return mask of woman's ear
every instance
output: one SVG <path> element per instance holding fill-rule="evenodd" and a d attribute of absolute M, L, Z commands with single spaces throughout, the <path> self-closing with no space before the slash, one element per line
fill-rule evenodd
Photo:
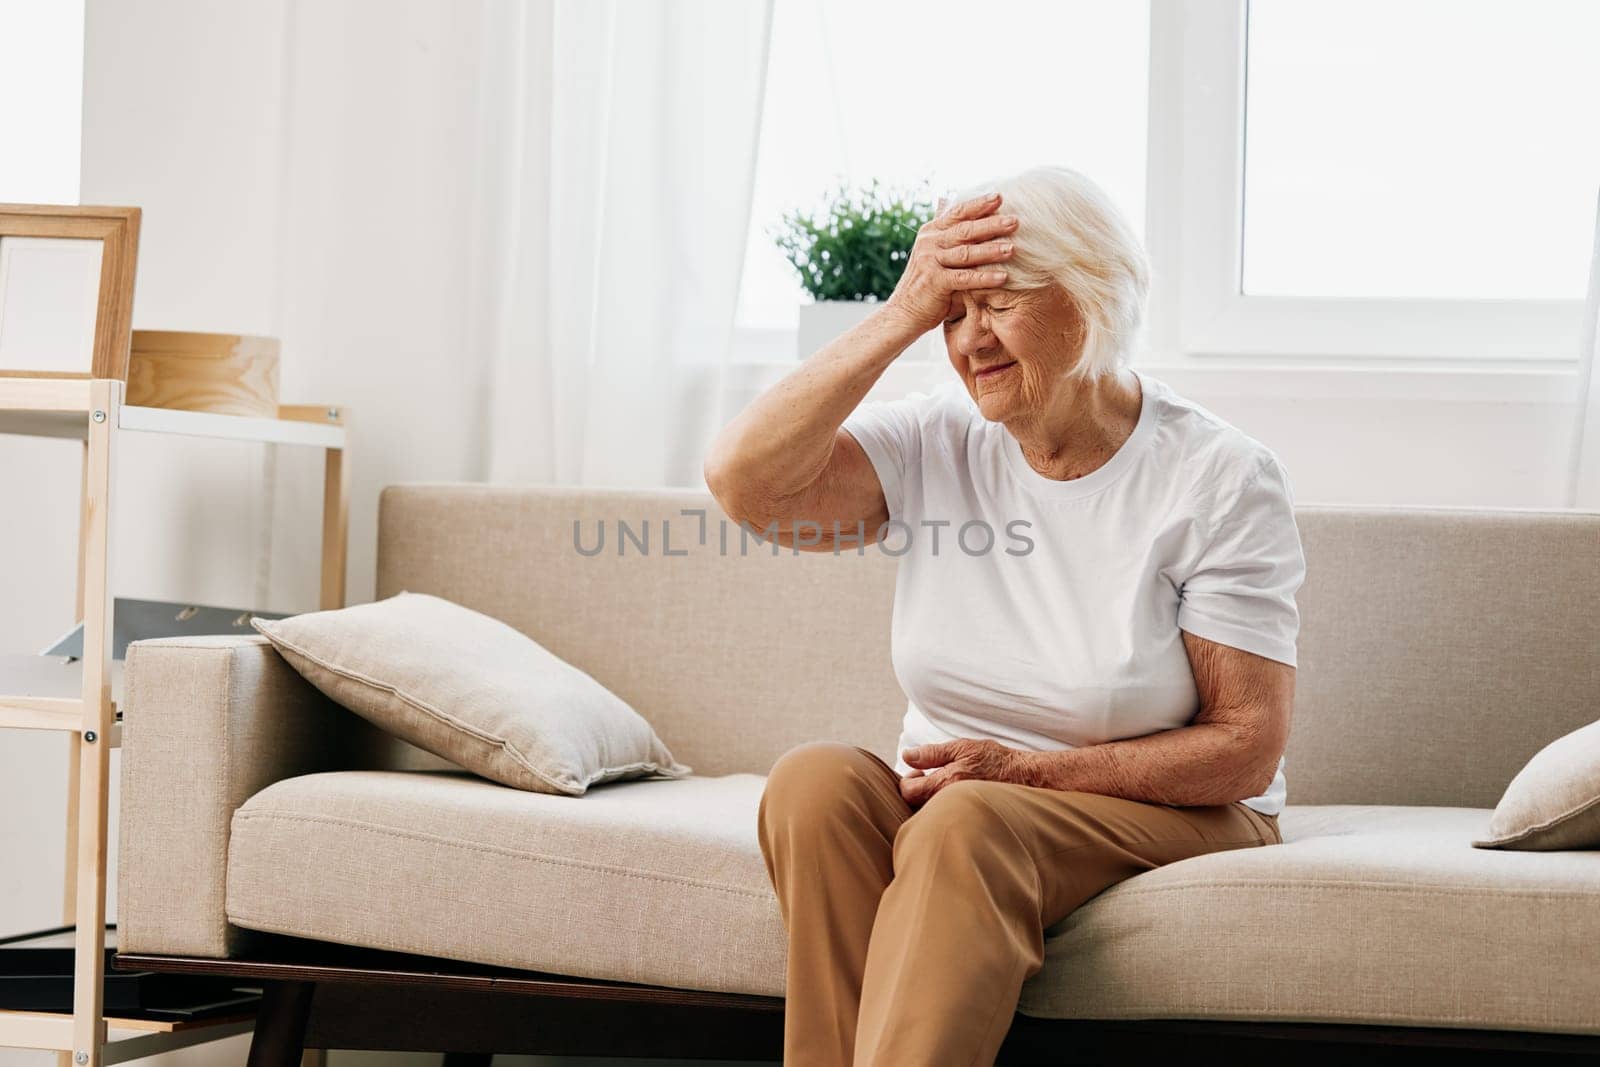
<path fill-rule="evenodd" d="M 1071 347 L 1081 346 L 1087 338 L 1087 322 L 1077 301 L 1065 287 L 1057 284 L 1051 287 L 1052 300 L 1057 301 L 1063 321 L 1062 334 L 1064 342 Z"/>

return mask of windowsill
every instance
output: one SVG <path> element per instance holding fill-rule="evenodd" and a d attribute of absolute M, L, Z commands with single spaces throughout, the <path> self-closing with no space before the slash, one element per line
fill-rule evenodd
<path fill-rule="evenodd" d="M 1456 403 L 1572 405 L 1576 402 L 1579 380 L 1578 359 L 1563 361 L 1532 360 L 1518 361 L 1402 360 L 1360 357 L 1299 362 L 1258 358 L 1147 353 L 1137 358 L 1135 365 L 1168 383 L 1179 393 L 1263 399 L 1361 400 L 1366 399 L 1410 400 Z M 891 366 L 871 395 L 900 395 L 948 380 L 952 372 L 944 362 L 900 360 Z M 798 359 L 736 358 L 729 366 L 728 386 L 736 392 L 755 394 L 774 384 L 797 365 Z"/>
<path fill-rule="evenodd" d="M 1151 353 L 1135 362 L 1182 393 L 1187 390 L 1231 397 L 1336 400 L 1393 399 L 1462 403 L 1575 404 L 1579 380 L 1577 360 L 1513 362 L 1400 360 L 1356 357 L 1297 362 L 1283 360 L 1216 357 L 1165 357 Z"/>

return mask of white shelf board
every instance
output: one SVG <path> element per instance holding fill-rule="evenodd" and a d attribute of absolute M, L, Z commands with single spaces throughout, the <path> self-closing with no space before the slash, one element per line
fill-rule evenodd
<path fill-rule="evenodd" d="M 121 410 L 120 428 L 125 430 L 286 444 L 310 445 L 325 448 L 344 448 L 346 432 L 342 426 L 304 421 L 216 414 L 163 408 L 124 406 Z"/>
<path fill-rule="evenodd" d="M 122 406 L 119 426 L 122 430 L 331 448 L 345 448 L 345 430 L 343 426 L 296 420 L 260 418 L 137 406 Z M 88 416 L 86 412 L 18 410 L 0 410 L 0 433 L 83 440 L 87 436 Z"/>

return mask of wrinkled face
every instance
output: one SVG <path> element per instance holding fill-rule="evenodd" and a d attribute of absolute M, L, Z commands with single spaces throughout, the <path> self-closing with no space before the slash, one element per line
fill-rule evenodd
<path fill-rule="evenodd" d="M 1061 390 L 1069 387 L 1063 378 L 1081 358 L 1083 340 L 1080 319 L 1072 299 L 1060 286 L 1024 290 L 984 289 L 956 293 L 943 325 L 949 359 L 987 420 L 1006 423 L 1050 410 Z"/>

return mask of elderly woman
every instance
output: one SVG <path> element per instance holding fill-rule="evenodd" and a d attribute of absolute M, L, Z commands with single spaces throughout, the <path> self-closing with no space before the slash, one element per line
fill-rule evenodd
<path fill-rule="evenodd" d="M 1101 189 L 1073 170 L 1039 167 L 961 199 L 921 229 L 892 298 L 753 402 L 719 434 L 705 463 L 708 486 L 731 517 L 764 530 L 777 522 L 780 542 L 825 552 L 891 538 L 900 560 L 892 629 L 893 667 L 909 699 L 893 767 L 865 748 L 820 739 L 789 750 L 772 767 L 759 810 L 759 838 L 789 935 L 785 1061 L 788 1065 L 993 1063 L 1025 981 L 1043 966 L 1043 932 L 1100 891 L 1141 871 L 1208 852 L 1278 843 L 1299 618 L 1294 598 L 1305 574 L 1288 477 L 1271 450 L 1126 361 L 1142 317 L 1149 267 L 1135 237 Z M 941 327 L 958 381 L 893 402 L 860 403 L 884 370 L 922 334 Z"/>

